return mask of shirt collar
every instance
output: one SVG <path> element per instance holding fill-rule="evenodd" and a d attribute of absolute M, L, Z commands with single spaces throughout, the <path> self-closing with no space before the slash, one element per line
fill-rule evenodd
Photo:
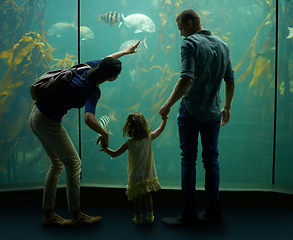
<path fill-rule="evenodd" d="M 198 31 L 194 33 L 196 34 L 200 34 L 207 35 L 211 35 L 211 32 L 207 30 L 198 30 Z"/>

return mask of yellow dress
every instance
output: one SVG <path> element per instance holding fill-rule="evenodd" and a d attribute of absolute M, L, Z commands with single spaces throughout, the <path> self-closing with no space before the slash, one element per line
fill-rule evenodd
<path fill-rule="evenodd" d="M 150 135 L 149 137 L 136 141 L 131 139 L 127 141 L 128 149 L 128 183 L 126 191 L 126 195 L 128 196 L 128 200 L 132 200 L 140 194 L 144 194 L 153 191 L 157 191 L 161 189 L 157 176 L 156 171 L 153 154 L 152 145 L 152 140 Z"/>

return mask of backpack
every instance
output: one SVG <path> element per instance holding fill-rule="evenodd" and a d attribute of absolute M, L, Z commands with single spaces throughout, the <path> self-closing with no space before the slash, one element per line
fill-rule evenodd
<path fill-rule="evenodd" d="M 91 68 L 89 65 L 85 64 L 79 64 L 67 69 L 59 69 L 51 71 L 49 71 L 45 73 L 36 80 L 30 87 L 30 93 L 33 100 L 37 101 L 42 100 L 47 98 L 53 94 L 56 93 L 70 83 L 72 75 L 75 72 L 79 69 L 86 68 Z"/>

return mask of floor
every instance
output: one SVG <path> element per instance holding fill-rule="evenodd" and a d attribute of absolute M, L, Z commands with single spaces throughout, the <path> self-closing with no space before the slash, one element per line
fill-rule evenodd
<path fill-rule="evenodd" d="M 131 205 L 114 207 L 106 206 L 101 207 L 97 206 L 87 206 L 81 209 L 89 215 L 100 215 L 103 217 L 102 221 L 95 225 L 91 226 L 61 228 L 55 227 L 43 227 L 41 223 L 43 213 L 40 204 L 36 203 L 15 204 L 7 203 L 0 205 L 0 240 L 21 239 L 39 240 L 54 239 L 84 239 L 100 239 L 104 240 L 119 239 L 135 240 L 146 239 L 154 240 L 158 239 L 162 240 L 166 239 L 170 240 L 177 239 L 218 239 L 237 240 L 246 239 L 250 240 L 257 239 L 261 240 L 264 239 L 268 240 L 272 239 L 283 240 L 293 240 L 293 209 L 289 209 L 266 207 L 234 207 L 223 206 L 223 213 L 224 221 L 219 224 L 205 224 L 203 223 L 192 226 L 183 226 L 171 227 L 162 223 L 160 219 L 163 217 L 176 215 L 180 212 L 180 208 L 172 206 L 155 206 L 154 212 L 156 220 L 154 224 L 144 224 L 141 226 L 136 226 L 132 221 L 133 210 Z M 55 208 L 57 213 L 64 217 L 71 218 L 65 204 Z"/>

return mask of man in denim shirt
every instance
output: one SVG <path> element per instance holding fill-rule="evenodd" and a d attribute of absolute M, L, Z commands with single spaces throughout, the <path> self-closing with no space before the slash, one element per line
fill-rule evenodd
<path fill-rule="evenodd" d="M 180 144 L 182 158 L 181 165 L 181 175 L 183 208 L 182 212 L 179 216 L 171 218 L 163 218 L 162 221 L 167 224 L 174 225 L 188 224 L 196 221 L 198 216 L 200 220 L 221 220 L 221 213 L 219 205 L 219 185 L 218 140 L 220 127 L 228 123 L 230 116 L 230 110 L 235 88 L 234 79 L 234 72 L 231 66 L 230 55 L 228 46 L 216 36 L 210 34 L 211 32 L 203 29 L 199 15 L 194 10 L 188 9 L 181 12 L 176 19 L 177 25 L 181 35 L 185 37 L 183 40 L 181 48 L 181 73 L 179 79 L 166 103 L 158 110 L 163 118 L 170 112 L 170 108 L 182 97 L 179 112 L 178 120 Z M 206 209 L 197 216 L 196 195 L 196 171 L 195 164 L 197 156 L 198 137 L 200 132 L 203 151 L 202 155 L 205 171 Z M 222 111 L 220 107 L 219 91 L 223 79 L 225 80 L 225 102 Z"/>

